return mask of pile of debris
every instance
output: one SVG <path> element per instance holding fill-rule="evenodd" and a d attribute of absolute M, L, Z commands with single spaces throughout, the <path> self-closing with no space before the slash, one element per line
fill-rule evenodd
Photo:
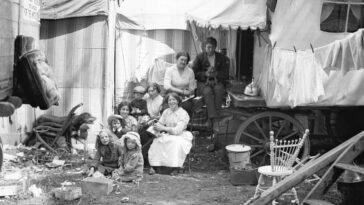
<path fill-rule="evenodd" d="M 32 132 L 27 133 L 28 137 L 22 142 L 27 146 L 31 146 L 39 149 L 43 147 L 52 154 L 46 158 L 53 159 L 55 155 L 61 158 L 65 157 L 71 152 L 72 148 L 72 144 L 71 139 L 73 138 L 78 141 L 87 139 L 88 131 L 89 127 L 88 124 L 91 124 L 97 119 L 87 112 L 77 115 L 73 112 L 83 104 L 80 104 L 71 109 L 71 110 L 67 116 L 57 116 L 45 114 L 38 117 L 34 123 Z M 41 156 L 47 157 L 43 153 Z"/>

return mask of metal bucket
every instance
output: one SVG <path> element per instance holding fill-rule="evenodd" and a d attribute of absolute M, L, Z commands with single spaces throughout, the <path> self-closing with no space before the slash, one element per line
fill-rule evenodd
<path fill-rule="evenodd" d="M 246 169 L 248 164 L 250 164 L 250 150 L 251 150 L 250 146 L 245 145 L 241 144 L 232 144 L 225 147 L 228 153 L 228 156 L 231 170 L 241 170 Z"/>

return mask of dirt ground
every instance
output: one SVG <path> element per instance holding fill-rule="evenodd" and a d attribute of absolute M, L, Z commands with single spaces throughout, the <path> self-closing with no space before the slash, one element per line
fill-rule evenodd
<path fill-rule="evenodd" d="M 85 173 L 86 167 L 80 160 L 75 163 L 71 163 L 66 166 L 51 169 L 39 164 L 35 165 L 30 161 L 16 162 L 5 162 L 3 171 L 0 175 L 0 182 L 3 176 L 15 169 L 28 176 L 27 185 L 29 186 L 33 184 L 42 189 L 42 193 L 40 197 L 33 197 L 29 192 L 21 193 L 16 196 L 0 198 L 0 204 L 70 204 L 74 205 L 85 204 L 141 204 L 150 205 L 199 204 L 242 204 L 254 194 L 255 186 L 249 185 L 235 186 L 230 183 L 230 174 L 228 170 L 228 165 L 220 159 L 219 153 L 207 152 L 205 147 L 209 144 L 209 140 L 205 138 L 199 138 L 194 152 L 192 164 L 192 174 L 187 171 L 174 176 L 157 174 L 148 176 L 146 168 L 144 178 L 139 184 L 131 183 L 115 183 L 114 188 L 110 195 L 99 197 L 84 194 L 81 198 L 71 201 L 64 201 L 58 200 L 52 197 L 51 193 L 54 188 L 61 187 L 61 183 L 66 181 L 74 183 L 72 186 L 80 186 L 81 180 L 86 177 Z M 334 187 L 326 194 L 325 199 L 335 204 L 340 204 L 340 195 Z M 313 185 L 309 183 L 302 183 L 297 189 L 300 199 L 311 189 Z M 281 204 L 290 204 L 290 197 L 285 197 L 280 199 Z M 125 203 L 120 202 L 123 197 L 128 197 L 128 201 Z M 5 150 L 5 153 L 9 152 L 14 154 L 14 150 Z"/>

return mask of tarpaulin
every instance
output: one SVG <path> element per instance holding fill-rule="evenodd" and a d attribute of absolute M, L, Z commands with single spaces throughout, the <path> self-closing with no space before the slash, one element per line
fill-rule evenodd
<path fill-rule="evenodd" d="M 264 29 L 266 25 L 266 0 L 223 0 L 225 1 L 217 0 L 204 0 L 199 3 L 196 7 L 186 12 L 186 18 L 191 22 L 195 22 L 198 26 L 210 28 L 237 29 L 240 27 L 242 29 Z"/>
<path fill-rule="evenodd" d="M 94 16 L 101 15 L 108 16 L 108 0 L 76 0 L 72 1 L 68 0 L 42 0 L 41 15 L 41 19 L 59 19 L 77 17 Z"/>

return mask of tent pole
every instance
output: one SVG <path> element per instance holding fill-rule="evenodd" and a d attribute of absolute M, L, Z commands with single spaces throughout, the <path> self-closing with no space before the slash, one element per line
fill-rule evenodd
<path fill-rule="evenodd" d="M 188 22 L 189 27 L 190 29 L 190 33 L 192 37 L 193 42 L 196 53 L 197 56 L 198 52 L 195 41 L 193 34 L 192 27 L 190 22 Z M 196 30 L 196 34 L 197 36 L 197 32 Z"/>
<path fill-rule="evenodd" d="M 114 93 L 115 81 L 114 77 L 115 73 L 115 35 L 116 13 L 116 1 L 114 0 L 109 0 L 109 4 L 108 25 L 107 52 L 106 56 L 107 54 L 106 60 L 107 58 L 107 63 L 105 73 L 105 92 L 104 96 L 105 96 L 104 102 L 103 113 L 103 121 L 110 115 L 113 113 L 114 97 Z"/>

